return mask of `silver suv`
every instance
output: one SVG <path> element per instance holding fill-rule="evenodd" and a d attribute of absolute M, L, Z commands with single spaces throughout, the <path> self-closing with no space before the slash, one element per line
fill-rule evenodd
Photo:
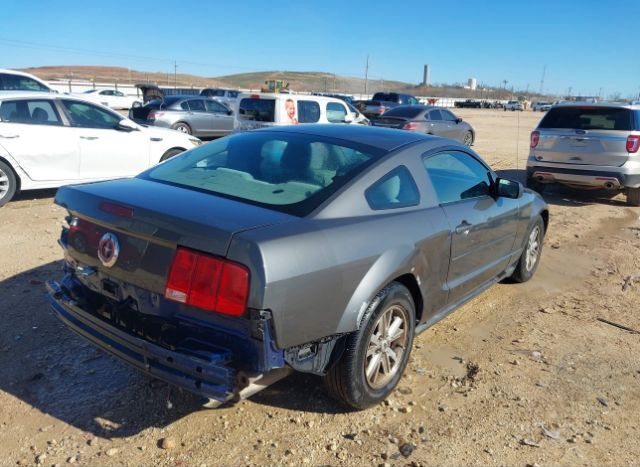
<path fill-rule="evenodd" d="M 555 106 L 549 110 L 531 134 L 530 153 L 527 163 L 527 186 L 542 193 L 547 184 L 555 183 L 584 188 L 603 188 L 611 190 L 626 190 L 628 204 L 640 207 L 640 105 L 626 105 L 610 103 L 587 104 L 571 103 Z"/>

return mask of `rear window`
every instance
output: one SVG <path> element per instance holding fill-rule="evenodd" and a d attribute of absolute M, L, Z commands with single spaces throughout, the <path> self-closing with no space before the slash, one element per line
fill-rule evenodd
<path fill-rule="evenodd" d="M 275 99 L 259 99 L 245 98 L 240 101 L 239 108 L 239 118 L 245 120 L 250 120 L 266 122 L 275 122 Z"/>
<path fill-rule="evenodd" d="M 2 73 L 0 75 L 0 90 L 11 90 L 34 91 L 48 92 L 51 90 L 35 80 L 25 76 Z"/>
<path fill-rule="evenodd" d="M 396 117 L 415 118 L 426 109 L 421 108 L 409 107 L 397 107 L 390 110 L 385 113 L 385 117 L 389 116 L 392 117 Z"/>
<path fill-rule="evenodd" d="M 210 193 L 296 215 L 306 215 L 386 152 L 369 146 L 352 145 L 343 141 L 323 137 L 275 132 L 248 132 L 217 140 L 184 153 L 142 174 L 140 177 Z"/>
<path fill-rule="evenodd" d="M 592 130 L 612 130 L 629 131 L 633 129 L 633 114 L 631 110 L 623 108 L 591 107 L 568 107 L 553 107 L 545 116 L 539 124 L 539 128 L 554 128 L 569 129 Z"/>
<path fill-rule="evenodd" d="M 399 95 L 395 93 L 375 93 L 372 99 L 373 100 L 389 101 L 393 101 L 395 102 L 399 100 Z"/>

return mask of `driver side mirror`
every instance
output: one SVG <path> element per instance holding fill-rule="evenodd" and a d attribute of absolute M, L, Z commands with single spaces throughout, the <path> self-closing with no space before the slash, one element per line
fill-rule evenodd
<path fill-rule="evenodd" d="M 229 109 L 226 113 L 230 116 L 233 115 L 233 110 Z"/>
<path fill-rule="evenodd" d="M 458 116 L 455 120 L 456 124 L 458 124 L 463 121 L 463 119 L 459 117 Z"/>
<path fill-rule="evenodd" d="M 520 198 L 523 192 L 523 187 L 521 183 L 516 181 L 501 178 L 497 178 L 495 182 L 496 195 L 499 197 L 514 199 Z"/>
<path fill-rule="evenodd" d="M 118 122 L 116 129 L 118 130 L 125 131 L 138 131 L 138 128 L 134 123 L 127 119 L 123 119 Z"/>
<path fill-rule="evenodd" d="M 343 121 L 345 122 L 343 123 L 352 123 L 354 121 L 354 117 L 350 114 L 346 114 Z"/>

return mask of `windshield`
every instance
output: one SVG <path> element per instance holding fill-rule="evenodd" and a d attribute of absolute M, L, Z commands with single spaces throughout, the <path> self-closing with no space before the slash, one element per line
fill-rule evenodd
<path fill-rule="evenodd" d="M 187 152 L 142 174 L 141 177 L 226 197 L 300 216 L 307 215 L 341 187 L 386 152 L 369 146 L 362 146 L 319 136 L 270 131 L 264 132 L 243 133 L 217 140 Z"/>
<path fill-rule="evenodd" d="M 589 106 L 568 106 L 566 107 L 557 107 L 550 110 L 539 124 L 539 128 L 553 128 L 568 129 L 591 130 L 611 130 L 628 131 L 633 129 L 633 116 L 631 110 L 624 108 L 597 107 Z"/>
<path fill-rule="evenodd" d="M 418 107 L 401 106 L 389 110 L 382 116 L 387 117 L 395 117 L 414 118 L 416 117 L 426 110 L 426 109 Z"/>

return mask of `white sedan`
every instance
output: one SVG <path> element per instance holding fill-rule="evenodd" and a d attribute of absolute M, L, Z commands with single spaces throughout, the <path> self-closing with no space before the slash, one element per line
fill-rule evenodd
<path fill-rule="evenodd" d="M 80 97 L 106 106 L 115 109 L 123 109 L 127 110 L 131 108 L 136 101 L 141 101 L 138 98 L 126 95 L 120 91 L 113 89 L 92 89 L 84 92 Z"/>
<path fill-rule="evenodd" d="M 0 96 L 0 206 L 6 204 L 18 190 L 26 190 L 58 187 L 64 185 L 133 176 L 148 168 L 181 152 L 201 144 L 199 139 L 172 130 L 142 126 L 101 105 L 66 95 L 22 92 L 2 92 Z"/>

